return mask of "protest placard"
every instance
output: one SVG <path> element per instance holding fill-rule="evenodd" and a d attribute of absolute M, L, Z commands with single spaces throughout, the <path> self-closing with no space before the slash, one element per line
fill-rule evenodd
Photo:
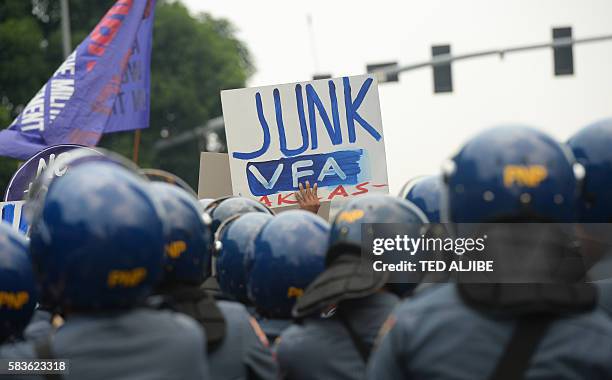
<path fill-rule="evenodd" d="M 74 144 L 61 144 L 46 148 L 28 159 L 24 164 L 20 166 L 11 179 L 5 193 L 4 201 L 17 201 L 26 199 L 31 186 L 38 176 L 48 167 L 54 166 L 55 160 L 67 160 L 70 156 L 70 152 L 79 149 L 86 149 L 97 152 L 93 149 Z M 65 165 L 58 164 L 53 168 L 54 172 L 54 176 L 63 176 L 67 169 Z"/>
<path fill-rule="evenodd" d="M 0 219 L 3 223 L 7 223 L 11 225 L 14 229 L 21 232 L 25 234 L 29 227 L 25 217 L 24 208 L 25 201 L 18 201 L 16 202 L 0 202 Z"/>
<path fill-rule="evenodd" d="M 198 198 L 215 199 L 232 195 L 232 186 L 230 176 L 229 161 L 229 157 L 227 153 L 202 152 L 200 158 L 199 186 L 198 187 Z M 326 220 L 329 220 L 330 212 L 330 201 L 323 201 L 317 214 Z M 292 210 L 299 208 L 297 204 L 295 205 L 271 206 L 276 213 Z"/>
<path fill-rule="evenodd" d="M 198 198 L 203 199 L 203 198 L 214 199 L 232 195 L 232 186 L 230 176 L 229 161 L 228 154 L 224 153 L 202 152 L 200 156 L 200 165 L 198 191 Z"/>
<path fill-rule="evenodd" d="M 384 141 L 376 77 L 369 75 L 357 76 L 261 87 L 222 91 L 221 95 L 230 162 L 230 167 L 233 193 L 253 198 L 272 207 L 297 204 L 293 194 L 298 188 L 298 184 L 308 181 L 311 185 L 318 184 L 321 201 L 349 198 L 372 192 L 388 192 L 387 172 Z"/>

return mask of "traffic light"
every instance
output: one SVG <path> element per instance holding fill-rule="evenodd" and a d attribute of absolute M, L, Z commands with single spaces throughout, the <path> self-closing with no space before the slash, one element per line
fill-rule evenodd
<path fill-rule="evenodd" d="M 453 91 L 452 78 L 451 65 L 449 62 L 444 64 L 434 64 L 433 67 L 434 93 L 444 93 Z M 450 55 L 451 49 L 450 45 L 433 45 L 431 49 L 432 53 L 432 58 L 443 55 Z"/>
<path fill-rule="evenodd" d="M 325 79 L 329 79 L 333 77 L 332 76 L 331 74 L 314 74 L 312 79 L 315 80 Z"/>
<path fill-rule="evenodd" d="M 387 63 L 368 64 L 366 67 L 366 72 L 371 73 L 375 71 L 387 68 L 397 68 L 398 64 L 397 62 L 385 62 Z M 399 76 L 396 72 L 395 74 L 386 74 L 384 82 L 398 82 L 399 80 Z"/>
<path fill-rule="evenodd" d="M 573 49 L 573 45 L 566 46 L 553 48 L 555 76 L 574 75 Z M 558 28 L 553 28 L 553 42 L 562 39 L 572 38 L 572 27 L 560 27 Z"/>

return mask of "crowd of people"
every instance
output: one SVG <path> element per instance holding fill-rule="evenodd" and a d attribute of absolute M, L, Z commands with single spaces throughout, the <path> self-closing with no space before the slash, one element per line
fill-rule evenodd
<path fill-rule="evenodd" d="M 237 196 L 201 201 L 187 183 L 167 172 L 142 170 L 113 154 L 80 153 L 63 163 L 70 168 L 62 177 L 55 177 L 51 166 L 34 182 L 25 208 L 30 225 L 27 238 L 5 225 L 0 225 L 0 359 L 22 361 L 68 359 L 69 371 L 38 378 L 93 379 L 514 379 L 612 379 L 612 265 L 605 226 L 612 221 L 612 122 L 611 118 L 585 127 L 563 144 L 537 129 L 513 125 L 488 129 L 468 140 L 437 174 L 410 180 L 398 195 L 363 195 L 345 201 L 330 223 L 318 216 L 317 184 L 304 183 L 295 194 L 302 208 L 278 213 L 253 200 Z M 404 226 L 403 234 L 418 237 L 437 223 L 445 223 L 446 233 L 465 223 L 519 223 L 526 226 L 521 236 L 500 233 L 496 246 L 516 270 L 527 273 L 533 270 L 531 256 L 570 260 L 573 269 L 546 268 L 546 283 L 462 282 L 452 277 L 442 281 L 399 282 L 363 263 L 364 243 L 375 233 L 370 224 Z M 570 240 L 562 224 L 577 229 Z"/>

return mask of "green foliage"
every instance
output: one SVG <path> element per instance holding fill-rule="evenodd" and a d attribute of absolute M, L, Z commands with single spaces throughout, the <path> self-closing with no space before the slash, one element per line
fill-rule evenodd
<path fill-rule="evenodd" d="M 215 19 L 204 13 L 193 18 L 183 5 L 177 2 L 158 5 L 154 31 L 154 45 L 152 55 L 152 94 L 151 127 L 143 132 L 142 140 L 143 146 L 151 147 L 154 142 L 158 140 L 162 129 L 167 129 L 171 137 L 205 123 L 208 119 L 221 115 L 219 90 L 244 86 L 251 67 L 246 49 L 233 35 L 233 29 L 227 21 Z M 172 150 L 164 151 L 156 156 L 151 149 L 144 149 L 141 163 L 160 167 L 173 172 L 183 178 L 195 187 L 197 183 L 200 150 L 198 141 L 194 141 Z"/>
<path fill-rule="evenodd" d="M 13 174 L 18 168 L 18 161 L 7 157 L 0 157 L 0 185 L 0 190 L 4 189 L 10 180 Z M 8 108 L 0 104 L 0 125 L 8 125 L 11 121 L 10 112 Z M 3 200 L 3 192 L 0 196 Z"/>
<path fill-rule="evenodd" d="M 150 127 L 142 132 L 139 162 L 140 167 L 158 167 L 179 175 L 195 187 L 197 183 L 199 163 L 200 141 L 193 141 L 171 150 L 167 150 L 157 154 L 153 149 L 154 143 L 160 139 L 161 131 L 166 129 L 172 137 L 206 123 L 208 119 L 221 115 L 220 90 L 244 86 L 247 78 L 253 71 L 247 48 L 235 37 L 234 29 L 228 21 L 214 18 L 207 14 L 191 15 L 181 2 L 167 2 L 157 1 L 151 68 L 151 108 Z M 6 127 L 45 82 L 63 60 L 62 56 L 59 0 L 4 0 L 0 5 L 0 128 Z M 111 0 L 88 1 L 84 0 L 69 0 L 73 46 L 79 43 L 93 28 L 115 1 Z M 131 158 L 134 135 L 133 131 L 105 135 L 99 145 Z M 0 192 L 7 184 L 3 172 L 13 172 L 17 166 L 14 160 L 0 159 Z"/>
<path fill-rule="evenodd" d="M 18 105 L 27 103 L 35 94 L 45 82 L 52 71 L 44 59 L 44 50 L 42 46 L 43 36 L 35 20 L 31 18 L 8 19 L 0 24 L 0 98 L 4 98 L 2 103 L 9 105 Z"/>

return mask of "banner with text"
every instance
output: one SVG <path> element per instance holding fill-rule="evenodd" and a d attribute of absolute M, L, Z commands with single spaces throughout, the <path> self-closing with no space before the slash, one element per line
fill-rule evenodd
<path fill-rule="evenodd" d="M 48 146 L 67 143 L 91 146 L 95 146 L 104 133 L 146 128 L 149 124 L 150 92 L 150 63 L 155 0 L 117 0 L 89 35 L 82 41 L 29 102 L 8 128 L 0 131 L 0 155 L 25 160 Z"/>
<path fill-rule="evenodd" d="M 31 187 L 33 183 L 44 170 L 48 167 L 54 166 L 56 160 L 64 160 L 69 158 L 72 152 L 82 149 L 86 149 L 98 153 L 95 149 L 85 147 L 80 145 L 72 144 L 61 144 L 46 148 L 28 159 L 24 164 L 20 166 L 11 179 L 5 193 L 4 201 L 17 201 L 26 199 Z M 66 173 L 67 167 L 62 165 L 55 165 L 54 170 L 54 176 L 60 177 Z"/>
<path fill-rule="evenodd" d="M 388 192 L 386 159 L 377 83 L 372 75 L 356 76 L 280 85 L 221 91 L 221 95 L 230 162 L 233 193 L 253 198 L 272 207 L 288 205 L 297 203 L 293 194 L 298 188 L 299 183 L 318 184 L 320 200 L 342 199 L 373 192 Z"/>

